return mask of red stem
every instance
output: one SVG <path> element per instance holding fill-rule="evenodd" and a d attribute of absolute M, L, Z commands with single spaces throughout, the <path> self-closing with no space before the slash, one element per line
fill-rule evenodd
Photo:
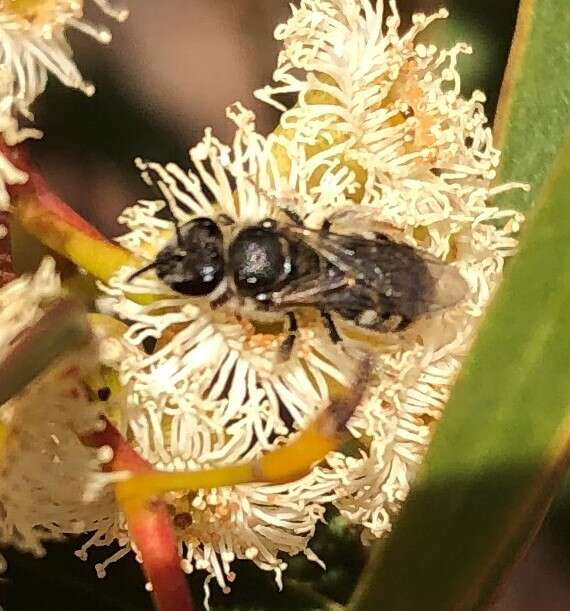
<path fill-rule="evenodd" d="M 84 233 L 96 238 L 104 239 L 103 235 L 65 203 L 57 194 L 52 191 L 39 171 L 32 162 L 24 146 L 18 145 L 10 147 L 0 137 L 0 153 L 6 157 L 14 166 L 28 174 L 29 178 L 27 182 L 21 185 L 12 185 L 7 187 L 12 201 L 17 204 L 17 199 L 34 196 L 40 201 L 43 209 L 63 219 L 70 225 L 79 229 Z"/>
<path fill-rule="evenodd" d="M 156 607 L 159 611 L 192 611 L 193 605 L 186 577 L 181 568 L 176 539 L 172 525 L 171 518 L 163 502 L 157 502 L 150 505 L 127 514 L 129 532 L 142 557 L 144 572 L 153 588 L 153 596 Z M 121 471 L 126 470 L 136 473 L 151 471 L 153 467 L 133 450 L 115 427 L 105 418 L 106 426 L 102 432 L 92 433 L 82 439 L 88 445 L 94 447 L 110 446 L 113 451 L 113 459 L 105 466 L 108 471 Z"/>
<path fill-rule="evenodd" d="M 185 574 L 181 569 L 177 543 L 170 516 L 163 502 L 157 502 L 136 510 L 125 510 L 130 534 L 143 559 L 143 569 L 147 578 L 153 587 L 153 597 L 157 611 L 193 611 L 193 605 Z M 25 184 L 10 186 L 8 190 L 13 204 L 17 207 L 19 199 L 34 198 L 40 203 L 42 210 L 52 214 L 86 234 L 98 239 L 105 239 L 99 232 L 74 211 L 56 194 L 49 187 L 43 177 L 33 164 L 22 146 L 8 147 L 0 136 L 0 152 L 15 166 L 28 174 L 29 178 Z M 92 433 L 81 438 L 85 444 L 92 447 L 110 446 L 113 451 L 113 459 L 104 466 L 107 471 L 128 471 L 139 473 L 153 470 L 152 466 L 135 452 L 114 426 L 105 419 L 106 426 L 102 432 Z M 4 278 L 2 265 L 4 261 L 0 249 L 0 287 Z"/>

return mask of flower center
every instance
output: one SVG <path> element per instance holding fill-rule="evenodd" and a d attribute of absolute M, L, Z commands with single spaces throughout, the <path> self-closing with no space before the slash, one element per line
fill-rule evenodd
<path fill-rule="evenodd" d="M 63 25 L 69 17 L 73 17 L 80 18 L 83 13 L 83 0 L 0 0 L 0 11 L 19 17 L 31 25 L 53 27 L 57 25 Z"/>

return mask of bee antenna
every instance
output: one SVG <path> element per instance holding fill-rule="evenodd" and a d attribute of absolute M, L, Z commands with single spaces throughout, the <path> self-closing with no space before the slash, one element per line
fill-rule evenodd
<path fill-rule="evenodd" d="M 153 262 L 141 268 L 132 274 L 127 278 L 127 282 L 131 282 L 134 279 L 140 275 L 141 275 L 147 271 L 156 267 L 156 262 Z"/>
<path fill-rule="evenodd" d="M 183 244 L 182 235 L 180 227 L 176 218 L 173 218 L 173 220 L 177 242 L 178 247 L 183 248 Z"/>
<path fill-rule="evenodd" d="M 139 158 L 136 161 L 137 166 L 141 169 L 144 182 L 149 186 L 160 199 L 165 201 L 171 216 L 171 219 L 174 225 L 177 242 L 179 248 L 183 246 L 181 230 L 174 212 L 172 204 L 172 196 L 168 190 L 163 180 L 161 180 L 161 175 L 157 168 L 155 163 L 150 161 Z M 151 171 L 155 175 L 151 176 Z"/>

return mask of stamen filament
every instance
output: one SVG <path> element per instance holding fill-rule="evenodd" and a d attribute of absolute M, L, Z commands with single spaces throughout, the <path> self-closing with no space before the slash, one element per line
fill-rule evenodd
<path fill-rule="evenodd" d="M 258 482 L 275 483 L 285 483 L 296 480 L 308 473 L 314 464 L 324 459 L 329 453 L 337 448 L 342 440 L 346 423 L 362 400 L 371 368 L 371 360 L 368 356 L 361 361 L 352 391 L 332 401 L 322 413 L 302 432 L 290 443 L 267 453 L 260 458 L 245 464 L 193 471 L 162 472 L 158 471 L 144 473 L 118 483 L 115 489 L 121 504 L 136 507 L 153 498 L 168 492 L 197 490 L 205 488 L 213 488 Z"/>

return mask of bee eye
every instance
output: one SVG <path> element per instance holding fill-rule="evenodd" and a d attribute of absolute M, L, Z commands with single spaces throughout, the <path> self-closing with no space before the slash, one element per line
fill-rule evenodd
<path fill-rule="evenodd" d="M 214 290 L 222 280 L 224 275 L 223 238 L 221 231 L 215 222 L 207 218 L 198 218 L 188 223 L 180 228 L 181 243 L 170 244 L 161 251 L 157 257 L 156 264 L 156 272 L 158 277 L 174 290 L 182 294 L 193 296 L 205 296 Z"/>

